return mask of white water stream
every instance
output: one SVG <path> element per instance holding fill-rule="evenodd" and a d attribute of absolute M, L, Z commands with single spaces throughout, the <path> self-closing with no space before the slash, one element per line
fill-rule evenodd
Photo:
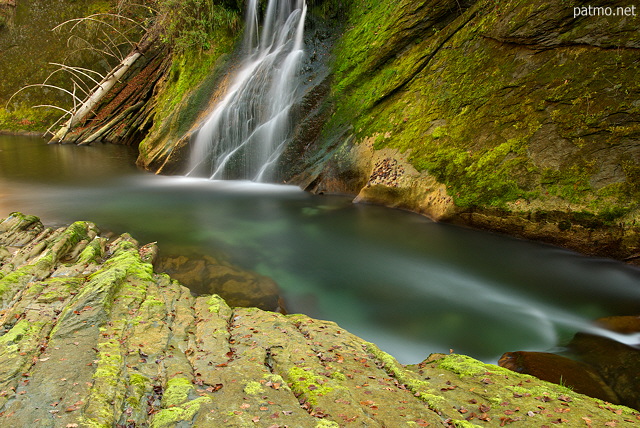
<path fill-rule="evenodd" d="M 298 73 L 303 55 L 304 24 L 307 8 L 305 0 L 270 0 L 265 12 L 262 27 L 258 25 L 259 15 L 258 0 L 248 0 L 244 46 L 245 58 L 226 96 L 222 99 L 197 133 L 191 155 L 189 176 L 206 176 L 212 179 L 247 179 L 263 182 L 273 179 L 274 167 L 284 147 L 290 132 L 289 112 L 295 101 L 298 90 Z"/>

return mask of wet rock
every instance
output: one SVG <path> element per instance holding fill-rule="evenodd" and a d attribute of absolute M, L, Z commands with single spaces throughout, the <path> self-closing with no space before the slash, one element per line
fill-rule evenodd
<path fill-rule="evenodd" d="M 543 352 L 532 352 L 520 351 L 505 353 L 498 362 L 500 366 L 519 373 L 529 374 L 543 380 L 568 387 L 577 392 L 601 399 L 613 403 L 620 404 L 620 400 L 612 388 L 604 381 L 596 370 L 589 365 L 560 355 Z"/>
<path fill-rule="evenodd" d="M 77 222 L 67 228 L 49 229 L 16 213 L 11 220 L 0 221 L 0 247 L 18 249 L 1 253 L 0 295 L 3 302 L 0 319 L 0 425 L 22 427 L 113 427 L 117 426 L 182 427 L 294 426 L 299 427 L 386 426 L 501 426 L 514 423 L 524 427 L 561 423 L 571 426 L 632 426 L 640 421 L 639 413 L 628 408 L 605 404 L 564 388 L 459 355 L 438 355 L 416 366 L 406 367 L 376 347 L 328 321 L 315 320 L 303 315 L 285 315 L 253 308 L 232 308 L 219 295 L 196 296 L 167 274 L 158 274 L 143 257 L 154 250 L 148 246 L 144 252 L 133 238 L 126 234 L 106 243 L 92 223 Z M 43 233 L 33 235 L 33 225 Z"/>
<path fill-rule="evenodd" d="M 270 278 L 242 269 L 227 262 L 216 259 L 210 256 L 202 256 L 189 258 L 185 256 L 168 256 L 161 257 L 156 265 L 157 270 L 166 273 L 200 294 L 217 294 L 224 298 L 230 305 L 241 307 L 257 307 L 264 310 L 277 311 L 285 311 L 283 302 L 277 284 Z"/>
<path fill-rule="evenodd" d="M 506 352 L 499 361 L 499 365 L 517 372 L 529 374 L 554 383 L 571 387 L 578 392 L 610 402 L 626 405 L 635 408 L 640 408 L 640 381 L 636 375 L 640 370 L 640 351 L 637 344 L 633 346 L 599 335 L 578 332 L 566 346 L 566 352 L 571 358 L 555 354 L 538 352 Z M 596 324 L 614 332 L 625 334 L 640 333 L 640 316 L 616 316 L 597 320 Z"/>
<path fill-rule="evenodd" d="M 592 366 L 620 397 L 620 403 L 635 408 L 640 408 L 640 379 L 637 375 L 640 371 L 640 351 L 637 347 L 638 343 L 634 347 L 606 337 L 583 333 L 577 333 L 568 345 L 568 349 L 580 360 Z M 598 320 L 599 324 L 607 326 L 613 330 L 622 333 L 640 333 L 638 317 L 614 317 Z"/>

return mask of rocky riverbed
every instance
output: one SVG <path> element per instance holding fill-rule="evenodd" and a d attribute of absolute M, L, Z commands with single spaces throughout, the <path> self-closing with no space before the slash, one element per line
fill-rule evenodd
<path fill-rule="evenodd" d="M 165 274 L 155 273 L 152 263 L 158 252 L 154 244 L 140 246 L 129 234 L 107 239 L 91 222 L 77 222 L 64 228 L 46 228 L 36 217 L 15 213 L 0 222 L 0 425 L 22 427 L 181 427 L 238 426 L 277 427 L 400 426 L 552 426 L 556 424 L 590 427 L 636 425 L 640 420 L 639 412 L 575 393 L 571 390 L 460 355 L 433 355 L 417 366 L 403 366 L 375 346 L 347 332 L 334 323 L 297 315 L 285 315 L 253 308 L 233 308 L 217 295 L 194 296 L 189 290 Z"/>

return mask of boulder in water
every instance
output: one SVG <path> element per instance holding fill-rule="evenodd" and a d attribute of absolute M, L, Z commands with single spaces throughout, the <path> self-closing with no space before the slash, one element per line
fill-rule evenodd
<path fill-rule="evenodd" d="M 505 353 L 498 362 L 500 366 L 516 372 L 528 374 L 555 384 L 567 386 L 577 392 L 607 401 L 611 403 L 620 403 L 618 396 L 593 367 L 587 364 L 556 354 L 544 352 L 532 352 L 520 351 Z"/>
<path fill-rule="evenodd" d="M 198 294 L 217 294 L 224 298 L 231 306 L 240 307 L 257 307 L 264 310 L 285 312 L 283 301 L 280 294 L 278 285 L 270 278 L 238 267 L 210 256 L 205 255 L 196 257 L 176 256 L 161 257 L 156 265 L 157 269 L 170 275 Z"/>

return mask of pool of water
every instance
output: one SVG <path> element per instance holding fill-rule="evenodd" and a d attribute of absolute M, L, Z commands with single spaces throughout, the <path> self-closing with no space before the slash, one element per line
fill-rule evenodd
<path fill-rule="evenodd" d="M 494 363 L 503 352 L 521 350 L 547 350 L 570 338 L 577 331 L 589 329 L 592 320 L 603 316 L 640 314 L 640 269 L 611 260 L 588 258 L 563 249 L 437 223 L 412 213 L 370 205 L 354 204 L 346 197 L 311 195 L 295 187 L 181 177 L 156 176 L 134 167 L 135 151 L 126 147 L 100 144 L 88 147 L 48 145 L 38 138 L 0 136 L 0 218 L 16 210 L 39 216 L 46 224 L 61 225 L 77 220 L 91 220 L 104 230 L 132 233 L 141 243 L 157 241 L 163 254 L 227 254 L 234 263 L 273 278 L 280 285 L 289 312 L 301 312 L 316 318 L 332 320 L 348 330 L 377 344 L 404 363 L 416 363 L 432 353 L 452 350 Z"/>

